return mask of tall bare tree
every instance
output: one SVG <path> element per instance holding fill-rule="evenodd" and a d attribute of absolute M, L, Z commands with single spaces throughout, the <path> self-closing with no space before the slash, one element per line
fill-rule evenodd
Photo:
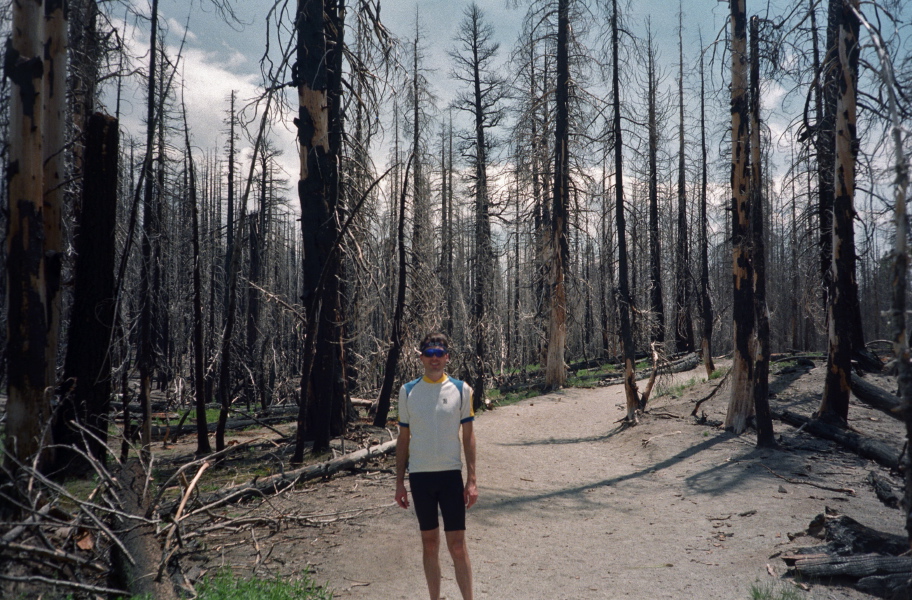
<path fill-rule="evenodd" d="M 699 247 L 700 255 L 700 307 L 702 323 L 702 340 L 701 345 L 704 367 L 709 378 L 715 369 L 712 356 L 713 310 L 710 295 L 708 247 L 708 222 L 707 207 L 708 185 L 708 170 L 705 109 L 705 87 L 704 54 L 701 50 L 700 63 L 700 127 L 701 149 L 701 174 Z M 700 48 L 704 46 L 700 37 Z"/>
<path fill-rule="evenodd" d="M 648 170 L 649 234 L 650 283 L 650 309 L 654 323 L 651 329 L 651 340 L 659 344 L 665 344 L 665 312 L 662 289 L 661 245 L 659 231 L 658 186 L 658 140 L 659 136 L 657 116 L 658 86 L 658 75 L 656 61 L 656 53 L 651 26 L 647 21 L 647 38 L 646 42 L 647 64 L 646 70 L 647 86 Z"/>
<path fill-rule="evenodd" d="M 675 301 L 676 307 L 675 344 L 677 352 L 692 352 L 695 348 L 691 309 L 692 285 L 688 228 L 685 157 L 684 88 L 683 21 L 683 12 L 679 12 L 678 40 L 679 52 L 679 65 L 678 88 L 679 109 L 677 207 L 675 285 L 676 296 Z"/>
<path fill-rule="evenodd" d="M 548 243 L 548 281 L 550 306 L 548 324 L 547 353 L 545 365 L 545 388 L 555 389 L 565 385 L 567 376 L 565 358 L 567 330 L 567 308 L 566 271 L 569 252 L 567 237 L 569 198 L 570 194 L 569 161 L 569 88 L 570 0 L 558 0 L 557 61 L 555 100 L 555 136 L 553 192 L 551 207 L 551 225 Z"/>
<path fill-rule="evenodd" d="M 12 32 L 6 52 L 6 74 L 11 84 L 9 165 L 7 169 L 9 204 L 8 230 L 6 239 L 7 319 L 8 398 L 5 444 L 8 461 L 30 461 L 49 440 L 45 438 L 44 426 L 49 422 L 51 405 L 48 390 L 54 390 L 55 380 L 47 377 L 53 371 L 47 356 L 56 356 L 56 348 L 49 347 L 55 338 L 48 332 L 54 318 L 48 318 L 48 268 L 42 239 L 46 226 L 43 199 L 43 137 L 44 125 L 40 93 L 44 71 L 41 25 L 44 19 L 42 1 L 13 3 Z M 40 463 L 46 463 L 51 457 L 50 451 L 43 451 Z M 63 127 L 58 123 L 50 126 Z"/>
<path fill-rule="evenodd" d="M 611 1 L 612 12 L 610 16 L 612 60 L 612 99 L 614 148 L 615 212 L 617 239 L 618 281 L 617 298 L 624 365 L 624 385 L 627 411 L 626 422 L 632 425 L 638 422 L 637 411 L 641 409 L 639 393 L 637 389 L 635 374 L 635 351 L 633 333 L 631 324 L 632 298 L 629 286 L 628 261 L 623 176 L 623 139 L 621 121 L 620 81 L 619 68 L 620 61 L 619 34 L 619 12 L 616 0 Z"/>
<path fill-rule="evenodd" d="M 731 36 L 732 52 L 731 98 L 732 148 L 731 187 L 732 201 L 731 208 L 732 270 L 733 292 L 732 304 L 734 337 L 731 396 L 724 424 L 725 428 L 739 434 L 745 430 L 749 419 L 754 413 L 752 387 L 754 363 L 752 337 L 754 333 L 753 289 L 750 235 L 750 154 L 748 96 L 747 22 L 745 0 L 731 0 Z"/>
<path fill-rule="evenodd" d="M 761 146 L 759 24 L 759 17 L 752 16 L 750 22 L 750 151 L 751 155 L 750 174 L 750 225 L 753 301 L 753 308 L 756 331 L 756 352 L 754 358 L 753 379 L 751 383 L 752 401 L 755 411 L 759 447 L 776 446 L 772 424 L 768 395 L 769 390 L 770 332 L 766 292 L 766 256 L 764 228 L 762 150 Z"/>
<path fill-rule="evenodd" d="M 849 406 L 853 329 L 861 325 L 854 321 L 857 285 L 855 278 L 854 205 L 856 157 L 858 152 L 858 139 L 856 129 L 859 47 L 858 43 L 859 21 L 855 12 L 858 8 L 858 0 L 832 0 L 839 3 L 836 48 L 834 67 L 836 75 L 836 98 L 834 196 L 831 239 L 830 291 L 827 298 L 828 356 L 824 392 L 818 412 L 820 418 L 842 424 L 847 424 Z"/>
<path fill-rule="evenodd" d="M 503 79 L 495 74 L 493 63 L 500 45 L 493 41 L 493 27 L 485 21 L 484 14 L 474 1 L 466 8 L 456 36 L 457 48 L 449 54 L 453 62 L 452 77 L 471 89 L 458 94 L 455 107 L 469 113 L 473 119 L 473 129 L 470 144 L 470 153 L 473 172 L 475 215 L 475 252 L 472 300 L 472 334 L 474 338 L 474 377 L 472 383 L 475 396 L 472 401 L 477 409 L 484 404 L 490 318 L 487 314 L 494 298 L 494 250 L 491 232 L 488 181 L 489 150 L 491 145 L 489 129 L 498 125 L 503 113 L 499 106 L 504 94 Z"/>

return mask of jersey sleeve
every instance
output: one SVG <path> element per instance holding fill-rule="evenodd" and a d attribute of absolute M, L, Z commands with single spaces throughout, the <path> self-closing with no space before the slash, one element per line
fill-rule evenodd
<path fill-rule="evenodd" d="M 398 425 L 401 427 L 409 427 L 410 419 L 408 411 L 408 397 L 405 386 L 401 386 L 399 394 L 398 409 Z"/>
<path fill-rule="evenodd" d="M 473 394 L 472 388 L 468 383 L 464 383 L 462 391 L 462 402 L 460 419 L 460 423 L 464 423 L 474 421 Z"/>

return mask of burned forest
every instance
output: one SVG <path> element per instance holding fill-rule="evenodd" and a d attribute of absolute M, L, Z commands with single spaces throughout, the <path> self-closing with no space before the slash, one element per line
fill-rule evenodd
<path fill-rule="evenodd" d="M 418 346 L 428 332 L 444 332 L 451 342 L 450 374 L 471 384 L 479 438 L 479 516 L 478 598 L 701 596 L 688 588 L 712 579 L 714 598 L 742 598 L 753 587 L 808 595 L 820 584 L 840 598 L 912 598 L 912 352 L 909 347 L 909 168 L 912 157 L 912 4 L 895 0 L 669 2 L 602 0 L 513 0 L 495 3 L 356 0 L 199 0 L 0 0 L 3 73 L 0 83 L 0 348 L 0 598 L 215 598 L 218 586 L 275 585 L 300 598 L 412 598 L 400 563 L 411 559 L 396 542 L 403 526 L 393 500 L 399 386 L 421 375 Z M 566 559 L 543 553 L 566 539 Z"/>

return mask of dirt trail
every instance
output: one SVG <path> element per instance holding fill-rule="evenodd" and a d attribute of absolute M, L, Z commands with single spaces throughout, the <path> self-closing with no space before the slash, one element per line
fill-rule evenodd
<path fill-rule="evenodd" d="M 828 506 L 877 529 L 903 535 L 900 511 L 883 507 L 864 480 L 871 469 L 887 475 L 879 466 L 780 423 L 774 423 L 783 447 L 777 450 L 756 450 L 753 432 L 738 438 L 710 425 L 697 425 L 689 415 L 695 399 L 707 394 L 712 383 L 695 384 L 678 398 L 667 395 L 655 398 L 639 426 L 622 430 L 617 423 L 624 416 L 622 388 L 569 389 L 484 413 L 476 422 L 480 500 L 468 514 L 468 536 L 475 580 L 476 598 L 508 600 L 543 599 L 668 598 L 745 599 L 753 582 L 776 583 L 786 567 L 777 554 L 787 549 L 820 543 L 804 535 L 791 542 L 788 535 L 803 532 L 812 518 Z M 307 505 L 327 513 L 325 526 L 281 531 L 259 545 L 272 544 L 262 570 L 290 574 L 309 564 L 319 582 L 329 582 L 337 598 L 416 599 L 426 598 L 415 515 L 393 505 L 394 480 L 389 470 L 378 470 L 314 485 L 276 501 L 277 511 Z M 809 413 L 817 406 L 823 371 L 818 367 L 787 385 L 774 383 L 773 408 Z M 899 446 L 904 438 L 898 422 L 853 403 L 852 425 Z M 849 588 L 811 584 L 804 598 L 869 598 Z M 729 394 L 723 393 L 703 406 L 709 422 L 722 421 Z M 460 598 L 446 551 L 442 550 L 444 569 L 443 595 L 451 600 Z M 852 488 L 854 495 L 789 482 L 775 475 L 836 488 Z M 241 562 L 244 545 L 221 554 L 226 564 Z M 677 376 L 678 381 L 702 377 L 698 370 Z"/>

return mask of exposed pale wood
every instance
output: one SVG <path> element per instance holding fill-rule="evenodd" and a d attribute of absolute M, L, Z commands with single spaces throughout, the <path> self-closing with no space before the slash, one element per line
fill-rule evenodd
<path fill-rule="evenodd" d="M 161 549 L 157 540 L 155 527 L 152 523 L 134 522 L 121 518 L 120 528 L 123 532 L 120 538 L 129 555 L 116 548 L 111 559 L 120 584 L 130 590 L 133 595 L 147 595 L 158 600 L 178 600 L 173 586 L 166 576 L 158 579 L 157 575 L 161 553 Z M 133 461 L 123 467 L 120 476 L 121 489 L 117 493 L 124 512 L 130 515 L 143 516 L 149 507 L 150 501 L 145 471 L 139 461 Z"/>

